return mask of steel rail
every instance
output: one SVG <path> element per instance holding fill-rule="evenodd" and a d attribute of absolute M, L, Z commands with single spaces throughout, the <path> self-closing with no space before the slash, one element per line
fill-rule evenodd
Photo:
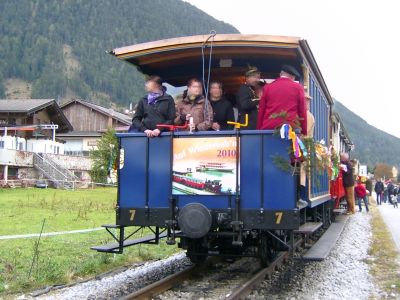
<path fill-rule="evenodd" d="M 180 284 L 194 275 L 199 273 L 203 269 L 216 261 L 212 259 L 203 264 L 190 266 L 176 273 L 170 275 L 162 279 L 144 287 L 130 294 L 124 296 L 119 299 L 124 300 L 129 300 L 134 299 L 145 300 L 152 299 L 168 290 L 169 290 Z M 286 251 L 284 252 L 280 252 L 273 262 L 267 267 L 260 270 L 246 282 L 242 284 L 225 298 L 231 300 L 243 299 L 250 294 L 252 290 L 262 282 L 267 275 L 271 276 L 275 269 L 287 261 L 290 255 L 290 251 Z M 300 239 L 294 243 L 294 250 L 301 244 L 302 240 Z"/>
<path fill-rule="evenodd" d="M 230 300 L 234 300 L 245 299 L 265 278 L 267 276 L 271 277 L 271 276 L 275 269 L 287 261 L 290 255 L 290 251 L 280 252 L 273 262 L 268 266 L 264 268 L 259 271 L 253 276 L 244 284 L 231 292 L 225 299 Z M 294 250 L 302 243 L 302 239 L 298 239 L 294 244 Z"/>

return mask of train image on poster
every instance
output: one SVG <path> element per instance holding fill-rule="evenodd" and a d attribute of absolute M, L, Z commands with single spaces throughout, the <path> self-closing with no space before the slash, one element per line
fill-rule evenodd
<path fill-rule="evenodd" d="M 209 137 L 207 138 L 178 138 L 173 140 L 173 181 L 172 186 L 174 195 L 223 195 L 236 193 L 236 162 L 236 137 Z"/>

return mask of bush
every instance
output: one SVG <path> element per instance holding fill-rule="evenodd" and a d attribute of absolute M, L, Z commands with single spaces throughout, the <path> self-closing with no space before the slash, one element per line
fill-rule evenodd
<path fill-rule="evenodd" d="M 93 182 L 107 183 L 107 177 L 113 169 L 116 159 L 118 151 L 118 141 L 113 128 L 109 128 L 108 130 L 97 143 L 97 148 L 90 151 L 90 157 L 92 160 L 92 168 L 90 172 L 91 177 Z"/>

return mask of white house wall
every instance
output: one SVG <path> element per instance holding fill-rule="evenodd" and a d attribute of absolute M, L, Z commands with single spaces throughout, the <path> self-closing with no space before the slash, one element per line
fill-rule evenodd
<path fill-rule="evenodd" d="M 23 151 L 26 150 L 26 141 L 24 138 L 15 136 L 11 136 L 7 135 L 8 136 L 0 136 L 0 141 L 2 146 L 4 146 L 0 148 L 7 149 L 19 150 Z"/>
<path fill-rule="evenodd" d="M 64 144 L 50 140 L 39 140 L 31 139 L 27 141 L 27 151 L 38 153 L 49 153 L 60 154 L 64 154 Z M 58 150 L 57 152 L 57 148 L 58 146 Z"/>
<path fill-rule="evenodd" d="M 81 138 L 64 138 L 65 142 L 64 146 L 65 152 L 84 152 L 82 151 L 88 152 L 92 150 L 97 148 L 97 141 L 101 138 L 99 137 L 83 137 Z"/>
<path fill-rule="evenodd" d="M 0 165 L 21 166 L 33 167 L 33 153 L 24 151 L 20 151 L 11 149 L 0 149 Z"/>
<path fill-rule="evenodd" d="M 89 151 L 97 148 L 97 141 L 100 140 L 100 137 L 96 138 L 84 138 L 82 141 L 83 151 Z"/>
<path fill-rule="evenodd" d="M 79 152 L 83 151 L 82 139 L 65 139 L 65 141 L 64 148 L 65 152 Z"/>

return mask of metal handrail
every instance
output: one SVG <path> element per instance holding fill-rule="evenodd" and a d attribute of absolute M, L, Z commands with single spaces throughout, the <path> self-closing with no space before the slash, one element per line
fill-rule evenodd
<path fill-rule="evenodd" d="M 62 166 L 56 162 L 51 158 L 46 156 L 45 158 L 45 154 L 43 154 L 43 159 L 47 159 L 45 160 L 51 163 L 49 164 L 53 164 L 56 168 L 61 169 L 70 175 L 73 179 L 77 178 L 74 173 L 69 170 L 66 168 Z"/>
<path fill-rule="evenodd" d="M 47 163 L 52 169 L 56 171 L 60 174 L 66 179 L 68 179 L 68 176 L 67 176 L 59 170 L 57 168 L 42 157 L 39 155 L 35 153 L 34 154 L 34 158 L 41 160 L 42 163 L 45 164 Z M 44 172 L 45 172 L 42 168 L 38 167 Z"/>
<path fill-rule="evenodd" d="M 77 179 L 77 178 L 72 172 L 65 168 L 61 166 L 49 158 L 47 157 L 42 156 L 36 153 L 34 153 L 34 157 L 39 158 L 44 164 L 46 163 L 51 166 L 54 170 L 61 174 L 65 179 L 69 179 L 69 177 L 71 177 L 73 179 Z M 64 173 L 59 170 L 61 169 L 66 172 Z M 68 177 L 65 173 L 66 173 L 71 176 Z"/>
<path fill-rule="evenodd" d="M 48 172 L 47 172 L 42 168 L 40 166 L 36 166 L 36 168 L 37 168 L 43 172 L 46 176 L 51 177 L 53 177 L 49 175 Z M 57 181 L 59 180 L 52 178 L 47 179 L 49 180 L 58 187 L 59 185 L 59 183 Z"/>

